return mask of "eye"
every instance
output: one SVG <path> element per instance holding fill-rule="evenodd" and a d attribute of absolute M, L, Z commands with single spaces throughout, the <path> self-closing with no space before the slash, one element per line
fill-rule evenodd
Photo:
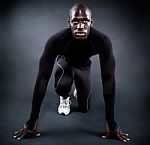
<path fill-rule="evenodd" d="M 79 24 L 78 23 L 78 21 L 73 21 L 72 23 L 75 25 Z"/>
<path fill-rule="evenodd" d="M 83 23 L 86 24 L 89 22 L 86 20 L 84 20 Z"/>
<path fill-rule="evenodd" d="M 79 20 L 77 19 L 73 19 L 72 22 L 75 26 L 76 25 L 79 23 Z"/>
<path fill-rule="evenodd" d="M 83 19 L 82 22 L 84 24 L 86 24 L 91 21 L 88 19 Z"/>

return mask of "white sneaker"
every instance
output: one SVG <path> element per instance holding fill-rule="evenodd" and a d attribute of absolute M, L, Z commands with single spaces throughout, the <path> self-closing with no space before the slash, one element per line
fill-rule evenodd
<path fill-rule="evenodd" d="M 74 89 L 73 95 L 75 98 L 76 100 L 77 98 L 77 91 L 78 90 Z"/>
<path fill-rule="evenodd" d="M 69 115 L 70 111 L 70 107 L 71 103 L 70 98 L 69 96 L 67 99 L 64 99 L 61 95 L 60 97 L 60 103 L 58 107 L 58 113 L 60 114 Z"/>

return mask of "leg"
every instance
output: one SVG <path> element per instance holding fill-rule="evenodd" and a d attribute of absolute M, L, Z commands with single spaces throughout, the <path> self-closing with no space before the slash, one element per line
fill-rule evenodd
<path fill-rule="evenodd" d="M 70 103 L 71 105 L 70 101 L 69 94 L 71 90 L 71 88 L 73 81 L 73 74 L 72 67 L 70 67 L 64 57 L 60 57 L 59 59 L 58 57 L 56 64 L 55 81 L 55 89 L 57 93 L 60 97 L 60 104 L 58 108 L 58 112 L 59 114 L 63 114 L 68 115 L 70 112 Z"/>
<path fill-rule="evenodd" d="M 77 98 L 79 99 L 77 99 L 80 111 L 83 112 L 87 112 L 89 110 L 90 106 L 90 98 L 92 86 L 91 83 L 91 79 L 90 68 L 85 68 L 83 69 L 75 69 L 75 77 L 74 75 L 75 84 L 77 91 Z"/>
<path fill-rule="evenodd" d="M 73 84 L 73 72 L 71 66 L 70 67 L 64 57 L 60 57 L 56 62 L 55 80 L 55 90 L 59 96 L 64 96 L 62 97 L 66 99 L 68 97 L 71 90 L 72 82 Z"/>

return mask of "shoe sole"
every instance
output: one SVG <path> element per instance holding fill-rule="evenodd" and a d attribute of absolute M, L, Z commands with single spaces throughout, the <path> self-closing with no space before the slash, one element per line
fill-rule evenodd
<path fill-rule="evenodd" d="M 69 114 L 61 113 L 58 112 L 59 115 L 65 115 L 66 116 L 70 114 L 69 112 Z"/>
<path fill-rule="evenodd" d="M 65 112 L 59 112 L 58 110 L 58 114 L 61 115 L 65 115 L 66 116 L 70 114 L 70 112 L 67 114 L 63 113 Z"/>

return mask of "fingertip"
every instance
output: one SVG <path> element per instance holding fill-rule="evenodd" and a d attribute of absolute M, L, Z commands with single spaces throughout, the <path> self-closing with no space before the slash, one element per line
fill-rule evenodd
<path fill-rule="evenodd" d="M 21 138 L 17 138 L 18 142 Z"/>
<path fill-rule="evenodd" d="M 42 135 L 39 133 L 38 133 L 34 136 L 39 137 Z"/>
<path fill-rule="evenodd" d="M 100 136 L 104 139 L 107 139 L 108 137 L 104 135 Z"/>
<path fill-rule="evenodd" d="M 14 132 L 16 134 L 19 132 L 16 132 L 18 131 Z"/>
<path fill-rule="evenodd" d="M 124 140 L 122 140 L 126 143 L 128 141 Z"/>

